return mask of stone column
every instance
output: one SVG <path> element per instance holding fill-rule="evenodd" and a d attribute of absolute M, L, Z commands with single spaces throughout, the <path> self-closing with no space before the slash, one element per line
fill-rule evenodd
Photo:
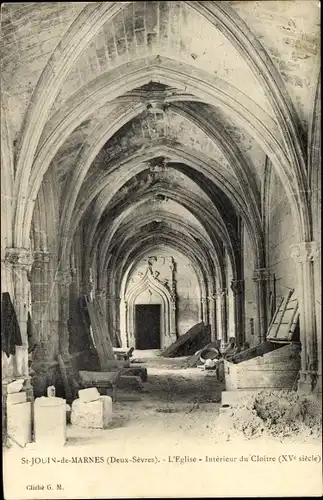
<path fill-rule="evenodd" d="M 69 267 L 67 268 L 58 270 L 55 276 L 55 280 L 57 284 L 58 288 L 59 296 L 59 350 L 64 360 L 69 358 L 69 339 L 68 322 L 70 314 L 69 304 L 70 286 L 72 282 L 72 278 L 73 270 Z"/>
<path fill-rule="evenodd" d="M 172 339 L 171 344 L 177 338 L 178 328 L 177 306 L 177 297 L 176 292 L 174 287 L 171 294 L 170 310 L 169 325 L 168 338 Z M 166 332 L 164 332 L 165 337 L 166 339 Z M 167 321 L 167 318 L 164 319 Z"/>
<path fill-rule="evenodd" d="M 11 268 L 14 293 L 13 302 L 14 303 L 22 339 L 22 346 L 17 346 L 16 348 L 14 374 L 17 378 L 22 377 L 29 380 L 28 359 L 28 344 L 27 327 L 28 311 L 31 307 L 30 285 L 31 271 L 33 260 L 33 256 L 30 250 L 22 248 L 7 248 L 5 256 L 6 264 Z"/>
<path fill-rule="evenodd" d="M 121 313 L 120 322 L 120 328 L 121 332 L 120 333 L 121 337 L 122 347 L 129 347 L 129 343 L 128 326 L 129 323 L 128 318 L 128 305 L 125 299 L 121 299 L 121 308 L 120 315 Z"/>
<path fill-rule="evenodd" d="M 70 289 L 76 269 L 69 267 L 58 270 L 55 276 L 55 280 L 58 286 L 59 308 L 59 353 L 63 360 L 65 366 L 67 379 L 67 384 L 65 384 L 63 376 L 62 379 L 63 385 L 62 389 L 66 399 L 69 403 L 76 397 L 76 392 L 73 369 L 69 349 L 70 347 L 68 322 L 70 317 Z"/>
<path fill-rule="evenodd" d="M 242 346 L 245 339 L 244 322 L 244 280 L 231 280 L 231 289 L 233 293 L 234 316 L 235 326 L 235 335 L 236 341 L 238 345 Z"/>
<path fill-rule="evenodd" d="M 217 338 L 216 318 L 216 308 L 215 297 L 216 296 L 212 295 L 208 297 L 209 307 L 209 323 L 211 327 L 211 341 L 213 342 L 218 339 Z"/>
<path fill-rule="evenodd" d="M 218 321 L 218 325 L 219 339 L 221 340 L 221 344 L 222 348 L 226 344 L 228 340 L 227 335 L 227 288 L 222 288 L 224 289 L 219 289 L 216 293 L 217 317 Z"/>
<path fill-rule="evenodd" d="M 292 256 L 296 263 L 298 278 L 298 285 L 297 289 L 299 305 L 300 319 L 301 361 L 301 369 L 300 378 L 298 384 L 299 389 L 309 392 L 316 388 L 318 380 L 322 377 L 321 368 L 321 361 L 319 362 L 317 339 L 316 319 L 315 310 L 315 283 L 314 279 L 315 263 L 319 258 L 319 250 L 317 242 L 312 241 L 310 242 L 302 242 L 292 246 Z"/>
<path fill-rule="evenodd" d="M 109 331 L 109 335 L 114 346 L 115 345 L 114 334 L 113 322 L 114 314 L 115 303 L 114 300 L 114 295 L 107 292 L 106 292 L 105 296 L 106 308 L 106 320 Z"/>
<path fill-rule="evenodd" d="M 114 299 L 114 303 L 113 326 L 112 324 L 113 330 L 112 330 L 114 342 L 113 343 L 114 346 L 117 346 L 118 342 L 116 334 L 117 329 L 120 337 L 120 304 L 121 300 L 120 297 L 115 296 Z"/>
<path fill-rule="evenodd" d="M 32 268 L 31 293 L 32 299 L 32 315 L 33 333 L 34 341 L 38 344 L 43 341 L 48 341 L 47 337 L 48 331 L 47 324 L 49 320 L 49 304 L 51 280 L 50 279 L 50 256 L 49 252 L 43 251 L 34 252 L 34 260 Z"/>
<path fill-rule="evenodd" d="M 208 319 L 207 302 L 207 298 L 203 296 L 201 298 L 201 304 L 202 320 L 206 326 L 207 324 L 208 326 Z"/>
<path fill-rule="evenodd" d="M 57 359 L 58 345 L 58 324 L 54 317 L 51 310 L 56 308 L 53 303 L 57 299 L 57 295 L 53 293 L 53 285 L 51 273 L 50 253 L 46 251 L 38 251 L 34 253 L 34 260 L 32 268 L 31 293 L 32 297 L 32 309 L 31 314 L 32 318 L 33 340 L 35 344 L 35 348 L 32 355 L 33 383 L 36 396 L 45 395 L 47 386 L 55 383 L 55 375 Z"/>
<path fill-rule="evenodd" d="M 321 305 L 322 301 L 321 282 L 321 252 L 319 247 L 318 249 L 318 258 L 314 258 L 314 269 L 315 291 L 315 298 L 316 320 L 316 330 L 317 342 L 318 364 L 318 376 L 316 385 L 315 390 L 318 394 L 322 394 L 322 315 L 322 309 Z"/>
<path fill-rule="evenodd" d="M 268 269 L 264 268 L 254 269 L 252 280 L 256 283 L 257 289 L 257 295 L 258 325 L 258 342 L 260 343 L 264 342 L 266 338 L 267 326 L 267 284 L 270 279 L 270 274 Z"/>
<path fill-rule="evenodd" d="M 69 312 L 68 319 L 69 341 L 69 350 L 70 354 L 79 353 L 89 348 L 89 340 L 87 334 L 85 336 L 85 330 L 84 319 L 81 313 L 80 304 L 79 302 L 80 294 L 79 267 L 71 268 L 71 281 L 69 289 Z M 82 361 L 83 357 L 79 355 L 76 359 L 76 365 Z"/>

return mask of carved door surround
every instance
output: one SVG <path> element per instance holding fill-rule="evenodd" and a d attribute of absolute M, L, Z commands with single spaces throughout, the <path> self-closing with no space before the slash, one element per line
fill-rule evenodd
<path fill-rule="evenodd" d="M 155 294 L 160 298 L 161 308 L 161 348 L 165 347 L 171 343 L 176 339 L 176 295 L 173 290 L 171 290 L 163 282 L 159 280 L 151 265 L 148 263 L 147 268 L 141 279 L 130 287 L 125 294 L 125 322 L 128 341 L 130 347 L 135 346 L 135 309 L 136 299 L 144 292 L 148 290 Z"/>

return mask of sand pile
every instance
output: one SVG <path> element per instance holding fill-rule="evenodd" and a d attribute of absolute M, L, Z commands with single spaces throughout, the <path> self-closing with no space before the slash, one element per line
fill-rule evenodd
<path fill-rule="evenodd" d="M 264 390 L 255 393 L 247 397 L 244 401 L 230 407 L 225 412 L 220 414 L 217 420 L 217 425 L 218 435 L 227 441 L 237 437 L 242 437 L 248 439 L 252 439 L 264 436 L 279 438 L 301 436 L 305 439 L 308 438 L 320 438 L 322 435 L 322 420 L 321 401 L 315 396 L 302 394 L 292 391 L 276 391 Z"/>

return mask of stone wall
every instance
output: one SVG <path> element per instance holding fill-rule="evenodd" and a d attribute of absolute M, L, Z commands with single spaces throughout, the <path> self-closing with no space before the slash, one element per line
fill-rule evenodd
<path fill-rule="evenodd" d="M 155 254 L 162 259 L 163 258 L 173 257 L 175 266 L 175 273 L 174 271 L 177 301 L 176 313 L 177 319 L 177 331 L 179 335 L 183 335 L 194 325 L 199 322 L 200 307 L 201 301 L 201 294 L 195 272 L 189 259 L 171 249 L 156 249 Z M 131 274 L 129 281 L 129 286 L 134 283 L 144 274 L 147 268 L 147 256 L 140 261 Z M 153 303 L 159 303 L 156 295 L 151 296 L 147 293 L 142 293 L 136 300 L 136 304 Z M 169 280 L 169 275 L 167 277 L 161 266 L 159 270 L 160 274 L 158 277 L 161 281 Z"/>
<path fill-rule="evenodd" d="M 268 259 L 268 267 L 271 275 L 270 290 L 274 294 L 274 285 L 276 293 L 276 303 L 282 297 L 288 294 L 289 289 L 296 289 L 297 283 L 297 272 L 294 261 L 291 256 L 291 245 L 297 243 L 297 238 L 290 204 L 287 198 L 284 186 L 273 170 L 270 190 L 270 194 L 268 220 L 268 233 L 267 237 Z"/>
<path fill-rule="evenodd" d="M 254 258 L 251 241 L 245 228 L 243 236 L 244 238 L 243 244 L 244 250 L 243 257 L 244 271 L 245 293 L 245 337 L 247 342 L 249 342 L 250 346 L 258 344 L 258 335 L 257 328 L 258 330 L 257 317 L 257 303 L 256 286 L 253 280 Z"/>

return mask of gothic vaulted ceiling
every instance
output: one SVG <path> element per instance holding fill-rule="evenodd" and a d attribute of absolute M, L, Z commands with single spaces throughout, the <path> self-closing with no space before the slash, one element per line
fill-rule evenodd
<path fill-rule="evenodd" d="M 266 165 L 271 164 L 283 182 L 300 228 L 304 231 L 306 217 L 300 211 L 306 200 L 294 196 L 304 188 L 307 157 L 307 140 L 318 71 L 319 27 L 317 2 L 291 1 L 164 2 L 32 3 L 4 4 L 2 11 L 2 100 L 6 114 L 8 134 L 14 147 L 12 174 L 16 202 L 12 216 L 18 228 L 14 236 L 16 245 L 27 246 L 35 201 L 46 175 L 54 178 L 59 205 L 60 255 L 68 254 L 75 230 L 80 225 L 85 229 L 87 263 L 98 257 L 102 271 L 106 270 L 113 254 L 114 269 L 121 273 L 150 247 L 165 244 L 181 250 L 220 279 L 226 250 L 234 270 L 237 262 L 241 223 L 245 226 L 252 241 L 256 260 L 260 266 L 263 258 L 262 197 Z"/>

